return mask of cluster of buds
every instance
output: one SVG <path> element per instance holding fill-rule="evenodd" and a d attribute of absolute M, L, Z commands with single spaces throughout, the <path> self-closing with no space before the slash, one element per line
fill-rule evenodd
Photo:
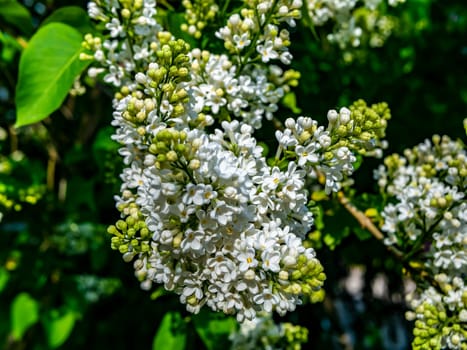
<path fill-rule="evenodd" d="M 462 278 L 449 276 L 443 273 L 435 275 L 434 281 L 437 287 L 431 286 L 426 289 L 418 296 L 413 295 L 409 295 L 408 300 L 412 310 L 406 313 L 407 319 L 414 321 L 414 333 L 413 349 L 418 350 L 449 349 L 467 349 L 467 309 L 464 307 L 467 303 L 467 286 Z"/>
<path fill-rule="evenodd" d="M 357 160 L 353 152 L 368 156 L 379 156 L 385 143 L 382 139 L 385 134 L 385 130 L 390 114 L 386 104 L 382 103 L 367 107 L 364 101 L 359 100 L 349 108 L 341 108 L 339 112 L 335 110 L 330 110 L 327 115 L 329 123 L 326 129 L 322 126 L 318 126 L 317 122 L 307 117 L 300 117 L 296 120 L 290 118 L 285 121 L 285 131 L 276 131 L 276 137 L 279 143 L 276 159 L 276 164 L 284 164 L 292 160 L 296 161 L 298 165 L 303 167 L 308 175 L 315 178 L 325 175 L 325 192 L 338 191 L 344 178 L 353 173 L 353 163 Z"/>
<path fill-rule="evenodd" d="M 186 23 L 182 23 L 181 29 L 191 35 L 197 39 L 201 38 L 202 31 L 209 23 L 215 19 L 218 12 L 219 8 L 215 0 L 191 0 L 183 0 L 182 3 L 185 9 L 185 17 Z"/>
<path fill-rule="evenodd" d="M 328 129 L 332 136 L 332 141 L 338 146 L 345 145 L 354 152 L 364 156 L 371 156 L 381 158 L 383 149 L 387 147 L 387 143 L 384 139 L 387 122 L 391 117 L 390 111 L 386 103 L 382 102 L 368 106 L 364 100 L 358 100 L 351 105 L 349 109 L 343 108 L 338 113 L 334 110 L 329 111 L 328 116 L 329 125 Z"/>

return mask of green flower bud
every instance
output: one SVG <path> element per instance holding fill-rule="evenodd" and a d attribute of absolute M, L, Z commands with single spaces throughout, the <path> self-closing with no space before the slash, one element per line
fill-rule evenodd
<path fill-rule="evenodd" d="M 119 252 L 123 254 L 128 252 L 129 246 L 126 244 L 121 244 L 118 248 Z"/>
<path fill-rule="evenodd" d="M 127 224 L 126 222 L 122 220 L 118 220 L 116 224 L 117 229 L 121 231 L 126 232 L 127 228 Z"/>
<path fill-rule="evenodd" d="M 175 149 L 177 152 L 182 154 L 185 153 L 186 149 L 186 146 L 183 144 L 177 144 L 175 147 Z"/>
<path fill-rule="evenodd" d="M 125 219 L 125 220 L 128 226 L 130 226 L 130 227 L 135 225 L 136 221 L 133 217 L 130 216 Z"/>
<path fill-rule="evenodd" d="M 149 231 L 146 227 L 143 227 L 142 229 L 141 227 L 140 234 L 143 239 L 148 237 L 150 232 Z"/>
<path fill-rule="evenodd" d="M 135 236 L 136 232 L 137 231 L 133 228 L 129 228 L 126 233 L 126 235 L 130 238 Z"/>
<path fill-rule="evenodd" d="M 291 275 L 290 279 L 293 280 L 298 280 L 303 276 L 301 272 L 298 270 L 294 270 Z"/>
<path fill-rule="evenodd" d="M 122 8 L 121 14 L 122 18 L 127 19 L 129 19 L 131 16 L 131 11 L 125 8 L 123 10 Z"/>

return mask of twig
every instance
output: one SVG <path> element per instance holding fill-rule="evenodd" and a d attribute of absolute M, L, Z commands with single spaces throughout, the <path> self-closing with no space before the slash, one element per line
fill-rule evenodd
<path fill-rule="evenodd" d="M 47 187 L 49 190 L 53 190 L 55 183 L 55 176 L 56 166 L 58 159 L 58 153 L 56 149 L 53 145 L 54 144 L 49 144 L 47 148 L 49 157 L 47 167 Z"/>
<path fill-rule="evenodd" d="M 370 232 L 374 237 L 380 241 L 384 240 L 384 235 L 374 224 L 369 217 L 368 217 L 362 212 L 352 205 L 348 199 L 343 193 L 344 192 L 339 192 L 337 197 L 340 204 L 359 222 L 362 227 Z M 397 258 L 402 259 L 404 255 L 400 250 L 392 246 L 387 246 L 387 249 L 397 257 Z"/>
<path fill-rule="evenodd" d="M 13 153 L 18 150 L 18 139 L 16 130 L 13 126 L 9 126 L 10 145 L 10 153 Z"/>

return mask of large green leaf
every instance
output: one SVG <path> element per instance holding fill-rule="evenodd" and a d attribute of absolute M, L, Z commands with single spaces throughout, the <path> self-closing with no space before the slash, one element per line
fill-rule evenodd
<path fill-rule="evenodd" d="M 44 26 L 54 22 L 60 22 L 68 25 L 78 30 L 83 34 L 89 33 L 93 31 L 91 21 L 87 13 L 83 8 L 76 6 L 66 6 L 58 9 L 45 19 L 41 26 Z"/>
<path fill-rule="evenodd" d="M 28 46 L 23 52 L 20 60 L 18 85 L 16 91 L 17 119 L 15 127 L 35 123 L 45 118 L 62 104 L 75 79 L 85 68 L 90 63 L 79 59 L 82 37 L 81 33 L 69 26 L 62 23 L 50 23 L 40 29 L 31 39 Z"/>
<path fill-rule="evenodd" d="M 192 316 L 196 331 L 202 340 L 207 349 L 211 350 L 223 348 L 229 348 L 229 335 L 236 330 L 237 323 L 234 318 L 225 316 L 221 314 L 203 310 L 199 314 Z"/>
<path fill-rule="evenodd" d="M 177 350 L 181 350 L 185 349 L 186 341 L 186 326 L 183 321 L 181 315 L 177 312 L 167 312 L 164 316 L 154 339 L 153 344 L 153 350 L 162 350 L 166 349 Z"/>
<path fill-rule="evenodd" d="M 67 310 L 61 314 L 58 310 L 52 310 L 49 315 L 44 321 L 44 326 L 49 347 L 53 349 L 58 347 L 62 345 L 68 338 L 70 334 L 73 329 L 76 319 L 76 314 L 71 310 Z"/>
<path fill-rule="evenodd" d="M 38 321 L 39 317 L 39 306 L 37 302 L 30 295 L 26 293 L 19 293 L 13 301 L 11 307 L 11 331 L 13 338 L 18 340 L 22 338 L 27 329 Z"/>
<path fill-rule="evenodd" d="M 15 0 L 0 0 L 0 18 L 19 29 L 25 34 L 30 35 L 33 29 L 31 16 L 27 8 L 20 4 Z"/>

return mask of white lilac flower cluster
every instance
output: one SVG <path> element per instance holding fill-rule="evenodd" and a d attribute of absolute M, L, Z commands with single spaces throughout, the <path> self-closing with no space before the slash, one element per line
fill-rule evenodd
<path fill-rule="evenodd" d="M 253 319 L 258 311 L 276 311 L 281 314 L 295 309 L 302 296 L 312 297 L 319 292 L 325 276 L 312 248 L 304 248 L 302 241 L 314 220 L 306 207 L 305 172 L 292 162 L 285 171 L 267 165 L 261 149 L 252 136 L 253 127 L 237 121 L 222 122 L 221 127 L 210 134 L 206 132 L 194 109 L 193 99 L 187 101 L 182 108 L 171 108 L 172 96 L 184 95 L 186 84 L 179 74 L 184 66 L 173 69 L 152 63 L 148 72 L 136 74 L 140 89 L 120 98 L 113 123 L 117 128 L 116 139 L 123 145 L 122 152 L 127 167 L 122 174 L 122 194 L 116 201 L 124 219 L 110 227 L 109 232 L 113 234 L 112 245 L 124 254 L 124 259 L 130 261 L 137 255 L 134 265 L 145 286 L 150 287 L 151 282 L 162 283 L 166 289 L 175 291 L 190 312 L 197 312 L 205 304 L 214 310 L 236 315 L 238 320 Z M 167 46 L 180 62 L 188 60 L 188 49 L 179 41 L 166 41 L 160 34 L 162 48 Z M 158 79 L 168 82 L 161 85 Z M 171 84 L 172 91 L 165 84 Z"/>
<path fill-rule="evenodd" d="M 385 159 L 386 167 L 381 166 L 375 174 L 379 185 L 383 191 L 393 197 L 396 201 L 387 205 L 382 212 L 384 223 L 382 229 L 387 235 L 385 243 L 389 245 L 396 245 L 404 251 L 412 249 L 419 249 L 427 242 L 432 242 L 429 248 L 430 263 L 432 263 L 434 271 L 441 270 L 450 274 L 467 269 L 467 204 L 465 196 L 465 191 L 467 187 L 467 153 L 463 144 L 452 140 L 447 137 L 434 136 L 432 142 L 428 140 L 411 150 L 406 150 L 403 157 L 393 155 Z"/>
<path fill-rule="evenodd" d="M 238 12 L 233 13 L 227 20 L 227 25 L 216 31 L 216 36 L 224 41 L 224 46 L 227 50 L 229 55 L 218 55 L 203 53 L 202 60 L 196 55 L 193 69 L 200 72 L 195 75 L 201 79 L 197 93 L 200 108 L 214 106 L 207 109 L 207 113 L 217 114 L 222 112 L 240 117 L 247 123 L 255 128 L 261 127 L 261 121 L 264 115 L 269 121 L 279 102 L 291 86 L 296 86 L 299 73 L 293 70 L 284 70 L 276 65 L 268 64 L 273 60 L 277 60 L 286 65 L 291 64 L 292 56 L 288 49 L 290 43 L 288 29 L 278 27 L 283 22 L 295 27 L 295 19 L 300 18 L 301 0 L 282 0 L 278 1 L 262 0 L 259 1 L 244 1 L 244 7 Z M 219 107 L 227 107 L 219 112 Z M 259 61 L 264 64 L 254 63 Z"/>
<path fill-rule="evenodd" d="M 230 338 L 232 341 L 231 350 L 249 350 L 254 349 L 277 350 L 297 350 L 301 349 L 301 344 L 307 342 L 308 335 L 308 331 L 305 327 L 295 326 L 290 323 L 284 323 L 276 324 L 269 314 L 250 321 L 246 321 L 240 325 L 240 329 L 235 333 L 231 334 Z"/>
<path fill-rule="evenodd" d="M 265 67 L 261 65 L 251 65 L 245 68 L 242 74 L 238 74 L 239 67 L 232 62 L 227 55 L 217 55 L 195 49 L 191 53 L 193 78 L 192 83 L 192 93 L 195 99 L 195 111 L 201 113 L 209 120 L 214 118 L 223 119 L 230 115 L 240 118 L 246 123 L 257 129 L 261 127 L 263 117 L 271 120 L 274 112 L 278 109 L 278 103 L 289 89 L 289 85 L 296 85 L 299 74 L 293 70 L 283 71 L 280 67 L 272 65 Z"/>
<path fill-rule="evenodd" d="M 395 201 L 386 205 L 382 213 L 384 221 L 382 229 L 386 234 L 385 243 L 396 247 L 407 254 L 407 258 L 423 263 L 424 274 L 433 277 L 429 286 L 424 280 L 420 282 L 418 294 L 410 297 L 410 305 L 414 311 L 408 314 L 409 319 L 415 319 L 414 342 L 418 349 L 461 349 L 460 344 L 467 344 L 467 287 L 464 282 L 467 277 L 467 203 L 466 197 L 467 181 L 467 154 L 465 146 L 461 141 L 454 141 L 447 137 L 434 136 L 431 142 L 428 140 L 412 149 L 406 150 L 403 157 L 396 154 L 385 159 L 386 167 L 382 166 L 375 172 L 381 190 L 389 195 Z"/>
<path fill-rule="evenodd" d="M 277 65 L 252 63 L 256 57 L 245 58 L 244 53 L 216 54 L 195 48 L 190 56 L 192 64 L 192 93 L 196 98 L 196 111 L 203 114 L 207 125 L 211 124 L 214 118 L 222 119 L 231 114 L 242 119 L 255 128 L 260 128 L 263 117 L 271 119 L 273 114 L 278 108 L 278 103 L 291 87 L 297 85 L 300 74 L 292 69 L 284 70 Z M 156 35 L 163 30 L 156 20 L 155 0 L 134 2 L 116 1 L 90 2 L 88 6 L 91 18 L 98 20 L 109 34 L 106 40 L 87 34 L 82 45 L 92 54 L 82 54 L 82 59 L 93 59 L 98 66 L 89 69 L 88 74 L 92 77 L 103 75 L 104 82 L 120 87 L 133 88 L 135 73 L 147 70 L 149 63 L 157 60 L 156 53 L 159 49 Z M 270 23 L 291 20 L 299 15 L 295 11 L 301 3 L 290 2 L 291 9 L 287 12 L 283 8 L 288 2 L 280 1 L 269 4 L 263 15 L 257 18 L 253 15 L 254 11 L 249 8 L 248 12 L 252 22 L 251 27 L 234 22 L 240 14 L 233 14 L 229 20 L 230 26 L 233 30 L 239 26 L 250 33 L 247 45 L 251 48 L 261 47 L 261 43 L 267 44 L 273 40 L 275 49 L 281 51 L 281 61 L 290 63 L 291 57 L 287 47 L 290 43 L 288 39 L 288 32 L 284 29 L 279 32 L 277 26 Z M 261 30 L 265 33 L 253 38 L 252 30 Z M 224 34 L 229 30 L 227 25 L 223 30 Z M 274 54 L 271 59 L 280 57 Z"/>
<path fill-rule="evenodd" d="M 322 286 L 325 276 L 313 249 L 304 246 L 303 240 L 313 224 L 313 217 L 307 207 L 309 179 L 324 178 L 328 192 L 339 189 L 341 180 L 352 172 L 353 152 L 371 155 L 379 148 L 389 114 L 384 103 L 368 107 L 361 101 L 339 112 L 330 111 L 327 131 L 309 117 L 286 121 L 286 130 L 277 133 L 279 148 L 273 165 L 268 164 L 252 132 L 260 127 L 262 115 L 271 116 L 282 93 L 277 86 L 290 84 L 297 78 L 292 71 L 284 72 L 274 65 L 266 66 L 265 59 L 253 64 L 250 56 L 214 54 L 189 47 L 182 39 L 176 40 L 155 21 L 154 1 L 130 2 L 121 0 L 109 2 L 90 2 L 89 11 L 111 35 L 105 41 L 88 35 L 83 45 L 101 67 L 93 68 L 104 75 L 104 81 L 118 88 L 114 101 L 113 126 L 117 129 L 113 138 L 122 145 L 120 151 L 125 167 L 121 175 L 121 194 L 115 198 L 122 218 L 107 230 L 112 236 L 112 248 L 120 251 L 127 262 L 134 261 L 134 268 L 143 288 L 148 289 L 154 283 L 163 284 L 166 289 L 177 293 L 189 311 L 197 313 L 204 304 L 213 310 L 235 315 L 239 321 L 254 319 L 258 312 L 277 312 L 281 314 L 294 310 L 303 298 L 317 301 L 323 297 Z M 272 21 L 293 21 L 301 3 L 296 1 L 261 1 L 257 3 L 248 2 L 238 18 L 244 31 L 253 35 L 250 46 L 274 39 L 275 45 L 284 45 L 279 56 L 288 57 L 285 53 L 287 34 L 278 34 Z M 231 16 L 228 26 L 218 32 L 227 35 L 227 29 L 236 30 L 235 15 Z"/>
<path fill-rule="evenodd" d="M 363 42 L 367 43 L 371 47 L 378 47 L 382 46 L 392 32 L 396 22 L 392 16 L 386 15 L 384 9 L 387 4 L 393 8 L 406 0 L 366 0 L 362 2 L 357 0 L 307 0 L 306 4 L 309 16 L 314 26 L 322 26 L 332 21 L 334 25 L 333 32 L 327 35 L 327 39 L 331 42 L 336 44 L 343 50 L 354 48 L 361 46 Z"/>
<path fill-rule="evenodd" d="M 301 14 L 302 0 L 279 0 L 275 1 L 267 0 L 248 0 L 244 2 L 247 6 L 238 13 L 234 13 L 227 21 L 227 25 L 221 28 L 216 32 L 216 36 L 224 40 L 224 45 L 227 50 L 236 57 L 241 67 L 258 58 L 266 63 L 274 59 L 279 59 L 284 64 L 290 64 L 292 56 L 288 50 L 290 43 L 288 29 L 280 29 L 278 25 L 282 22 L 286 22 L 289 26 L 295 26 L 295 20 L 300 18 Z"/>
<path fill-rule="evenodd" d="M 155 52 L 158 48 L 154 40 L 161 28 L 155 19 L 156 13 L 156 0 L 125 1 L 121 0 L 101 0 L 99 1 L 89 1 L 88 6 L 89 16 L 100 23 L 102 30 L 108 33 L 107 37 L 104 41 L 99 37 L 94 37 L 90 34 L 86 34 L 83 48 L 92 51 L 92 55 L 86 54 L 81 54 L 81 59 L 92 59 L 98 64 L 99 68 L 93 67 L 88 70 L 88 74 L 93 77 L 103 74 L 103 81 L 116 87 L 131 85 L 133 81 L 133 77 L 136 72 L 147 69 L 150 59 L 154 57 Z"/>

